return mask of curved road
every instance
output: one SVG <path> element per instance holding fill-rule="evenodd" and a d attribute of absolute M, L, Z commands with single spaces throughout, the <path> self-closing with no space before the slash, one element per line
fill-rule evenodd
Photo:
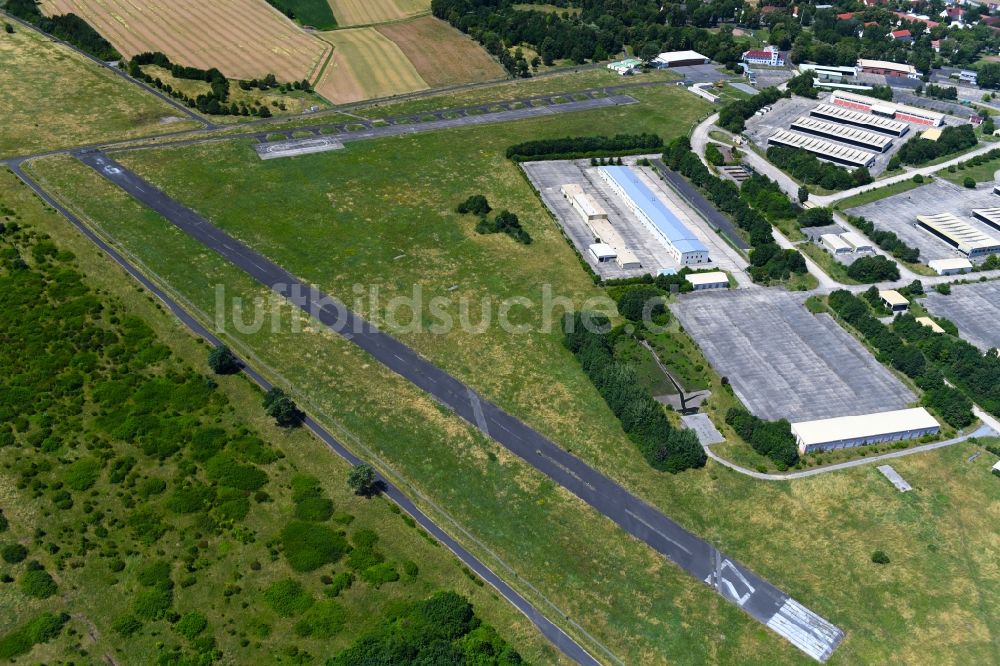
<path fill-rule="evenodd" d="M 378 476 L 382 492 L 453 553 L 461 561 L 496 590 L 531 621 L 547 639 L 569 658 L 584 666 L 599 666 L 600 662 L 540 611 L 506 583 L 488 567 L 451 537 L 414 504 L 407 495 L 381 475 Z M 222 346 L 222 341 L 152 282 L 77 217 L 51 196 L 21 169 L 20 164 L 12 164 L 10 169 L 45 202 L 64 216 L 86 237 L 160 301 L 191 331 L 215 346 Z M 328 430 L 307 416 L 302 423 L 333 451 L 353 466 L 364 462 L 336 440 Z M 240 362 L 243 372 L 265 391 L 273 387 L 269 381 L 244 362 Z"/>
<path fill-rule="evenodd" d="M 331 330 L 357 345 L 380 363 L 413 383 L 497 442 L 673 562 L 818 661 L 826 661 L 843 639 L 843 632 L 737 562 L 722 553 L 616 483 L 508 413 L 391 336 L 385 334 L 328 295 L 308 285 L 199 216 L 103 153 L 92 151 L 76 156 L 84 163 L 180 229 L 316 319 Z"/>

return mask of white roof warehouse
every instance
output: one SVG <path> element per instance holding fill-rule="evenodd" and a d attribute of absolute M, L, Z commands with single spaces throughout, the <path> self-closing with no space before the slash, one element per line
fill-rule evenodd
<path fill-rule="evenodd" d="M 925 408 L 920 407 L 865 415 L 840 417 L 791 424 L 792 432 L 795 436 L 800 453 L 804 454 L 813 452 L 853 447 L 883 442 L 914 439 L 929 434 L 936 434 L 940 429 L 939 424 Z"/>

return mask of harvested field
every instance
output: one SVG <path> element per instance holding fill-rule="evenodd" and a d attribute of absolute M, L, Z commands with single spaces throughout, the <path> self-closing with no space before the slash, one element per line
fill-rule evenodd
<path fill-rule="evenodd" d="M 339 26 L 351 26 L 368 25 L 397 20 L 430 12 L 430 0 L 329 0 Z"/>
<path fill-rule="evenodd" d="M 428 86 L 433 87 L 504 78 L 506 72 L 484 49 L 471 39 L 445 22 L 431 16 L 425 16 L 410 21 L 379 26 L 376 30 L 397 45 L 409 60 Z"/>
<path fill-rule="evenodd" d="M 215 67 L 232 78 L 251 79 L 274 73 L 281 81 L 312 80 L 317 75 L 330 46 L 302 30 L 279 12 L 262 0 L 214 0 L 208 3 L 197 0 L 150 0 L 140 3 L 123 0 L 42 0 L 41 10 L 48 15 L 74 13 L 85 19 L 123 54 L 128 57 L 144 51 L 162 51 L 176 63 L 203 68 Z"/>
<path fill-rule="evenodd" d="M 166 103 L 119 78 L 113 73 L 30 29 L 17 27 L 12 35 L 0 31 L 0 87 L 5 99 L 0 127 L 0 155 L 24 154 L 119 138 L 132 138 L 154 133 L 193 128 L 195 123 Z"/>
<path fill-rule="evenodd" d="M 338 104 L 427 89 L 427 84 L 400 48 L 373 28 L 356 28 L 322 33 L 322 38 L 335 46 L 333 57 L 320 80 L 315 86 L 316 90 L 329 101 Z"/>

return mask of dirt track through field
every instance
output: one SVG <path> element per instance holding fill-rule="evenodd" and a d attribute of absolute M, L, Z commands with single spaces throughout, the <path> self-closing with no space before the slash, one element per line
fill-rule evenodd
<path fill-rule="evenodd" d="M 337 104 L 422 90 L 429 87 L 400 48 L 373 28 L 356 28 L 322 33 L 322 38 L 335 46 L 334 55 L 323 76 L 316 86 L 316 90 L 328 100 Z"/>
<path fill-rule="evenodd" d="M 430 0 L 329 0 L 332 9 L 339 25 L 343 27 L 374 24 L 397 20 L 425 13 L 430 11 Z"/>
<path fill-rule="evenodd" d="M 263 0 L 44 0 L 40 7 L 46 15 L 74 13 L 82 17 L 127 57 L 146 51 L 161 51 L 177 63 L 202 68 L 216 67 L 229 77 L 248 79 L 273 73 L 282 81 L 313 79 L 330 47 L 314 36 L 306 33 Z"/>
<path fill-rule="evenodd" d="M 377 30 L 400 48 L 430 87 L 435 87 L 504 78 L 505 71 L 481 46 L 445 22 L 430 16 L 426 16 L 409 21 L 378 26 Z"/>

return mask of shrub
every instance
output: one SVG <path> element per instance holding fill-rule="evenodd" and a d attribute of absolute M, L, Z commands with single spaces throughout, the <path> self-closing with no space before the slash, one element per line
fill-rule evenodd
<path fill-rule="evenodd" d="M 406 575 L 410 578 L 414 578 L 418 575 L 419 571 L 418 565 L 414 562 L 410 560 L 407 560 L 402 563 L 403 570 Z"/>
<path fill-rule="evenodd" d="M 132 615 L 123 616 L 114 621 L 112 625 L 112 630 L 124 637 L 130 637 L 139 631 L 143 627 L 142 622 Z"/>
<path fill-rule="evenodd" d="M 219 485 L 244 491 L 256 491 L 266 484 L 268 478 L 266 473 L 253 465 L 241 464 L 235 461 L 232 456 L 224 452 L 217 455 L 205 462 L 205 471 L 208 478 L 216 481 Z"/>
<path fill-rule="evenodd" d="M 46 612 L 21 625 L 9 633 L 0 638 L 0 659 L 13 661 L 15 657 L 28 653 L 34 645 L 45 643 L 58 636 L 70 616 L 64 613 L 59 615 Z"/>
<path fill-rule="evenodd" d="M 52 577 L 39 565 L 39 568 L 31 568 L 22 575 L 20 581 L 22 592 L 26 595 L 34 598 L 43 599 L 49 598 L 57 592 L 58 588 Z"/>
<path fill-rule="evenodd" d="M 300 520 L 316 522 L 322 522 L 327 520 L 332 516 L 334 509 L 333 503 L 330 499 L 323 497 L 309 497 L 304 499 L 296 505 L 295 512 L 295 517 Z"/>
<path fill-rule="evenodd" d="M 347 615 L 344 609 L 338 604 L 331 600 L 324 600 L 316 603 L 306 610 L 300 620 L 296 623 L 294 630 L 297 636 L 302 637 L 316 636 L 325 639 L 334 635 L 340 631 L 346 623 Z"/>
<path fill-rule="evenodd" d="M 456 207 L 456 212 L 460 214 L 475 214 L 480 216 L 484 216 L 490 213 L 492 209 L 485 196 L 479 194 L 470 196 L 470 197 Z"/>
<path fill-rule="evenodd" d="M 293 521 L 288 523 L 281 533 L 281 541 L 286 558 L 294 570 L 302 572 L 312 571 L 325 564 L 331 564 L 342 558 L 347 548 L 347 542 L 343 535 L 325 526 L 299 521 Z"/>
<path fill-rule="evenodd" d="M 281 617 L 292 617 L 300 614 L 313 605 L 314 599 L 302 586 L 299 582 L 292 579 L 286 579 L 273 583 L 264 593 L 264 598 L 267 604 Z"/>
<path fill-rule="evenodd" d="M 935 285 L 935 291 L 943 295 L 951 295 L 951 285 L 948 283 L 940 283 Z"/>
<path fill-rule="evenodd" d="M 137 579 L 140 584 L 145 587 L 168 589 L 173 587 L 173 583 L 171 579 L 171 566 L 169 562 L 162 560 L 155 560 L 142 566 L 137 573 Z"/>
<path fill-rule="evenodd" d="M 158 495 L 164 492 L 167 485 L 165 480 L 157 477 L 151 477 L 140 482 L 137 486 L 136 491 L 140 497 L 148 499 L 150 497 Z"/>
<path fill-rule="evenodd" d="M 170 609 L 173 601 L 173 593 L 171 589 L 167 588 L 153 588 L 139 592 L 135 597 L 133 604 L 135 615 L 139 618 L 145 620 L 156 620 L 165 616 Z"/>
<path fill-rule="evenodd" d="M 528 233 L 521 225 L 519 219 L 516 214 L 506 210 L 501 210 L 492 221 L 484 217 L 477 223 L 476 228 L 477 233 L 486 234 L 505 233 L 518 242 L 527 245 L 532 243 L 532 239 Z"/>
<path fill-rule="evenodd" d="M 343 591 L 350 588 L 354 580 L 354 574 L 347 572 L 342 572 L 335 575 L 332 580 L 325 590 L 326 594 L 331 597 L 336 597 Z"/>
<path fill-rule="evenodd" d="M 976 188 L 976 182 L 971 176 L 966 176 L 963 180 L 963 184 L 965 188 L 972 189 Z"/>
<path fill-rule="evenodd" d="M 361 574 L 362 578 L 370 585 L 376 589 L 380 588 L 382 584 L 398 581 L 400 577 L 393 563 L 389 562 L 384 562 L 365 569 Z"/>
<path fill-rule="evenodd" d="M 176 632 L 187 639 L 192 640 L 205 630 L 208 625 L 207 618 L 200 612 L 194 611 L 184 615 L 174 626 Z"/>
<path fill-rule="evenodd" d="M 240 370 L 240 365 L 238 360 L 231 350 L 225 346 L 219 346 L 214 348 L 209 352 L 208 359 L 208 364 L 210 368 L 215 374 L 222 375 L 234 374 Z"/>
<path fill-rule="evenodd" d="M 12 564 L 16 564 L 22 561 L 26 558 L 28 551 L 26 547 L 18 543 L 12 543 L 4 546 L 0 550 L 0 554 L 5 562 Z"/>
<path fill-rule="evenodd" d="M 64 483 L 71 489 L 77 491 L 84 491 L 92 487 L 96 481 L 100 472 L 101 466 L 101 462 L 93 458 L 82 458 L 69 465 L 66 470 L 63 476 Z"/>
<path fill-rule="evenodd" d="M 880 550 L 875 550 L 871 555 L 871 562 L 882 565 L 890 563 L 890 558 L 884 551 Z"/>

